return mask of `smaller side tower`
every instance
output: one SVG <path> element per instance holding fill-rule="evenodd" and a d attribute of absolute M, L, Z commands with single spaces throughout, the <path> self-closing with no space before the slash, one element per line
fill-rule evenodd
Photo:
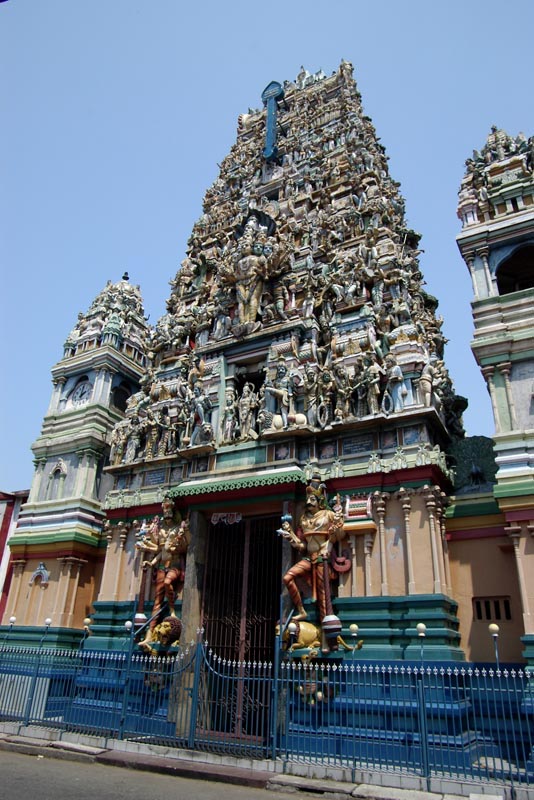
<path fill-rule="evenodd" d="M 74 629 L 82 627 L 99 587 L 105 544 L 101 537 L 103 518 L 101 504 L 108 488 L 103 468 L 109 462 L 112 429 L 123 418 L 130 397 L 138 391 L 145 370 L 148 333 L 139 287 L 130 285 L 127 272 L 118 283 L 109 282 L 85 314 L 79 313 L 77 323 L 65 342 L 63 358 L 52 368 L 53 391 L 40 436 L 33 445 L 35 472 L 28 500 L 21 512 L 17 528 L 10 540 L 12 579 L 4 616 L 17 616 L 17 627 L 24 626 L 25 640 L 32 639 L 31 628 L 38 637 L 46 618 L 51 620 L 49 639 L 66 644 Z"/>
<path fill-rule="evenodd" d="M 534 657 L 534 552 L 531 544 L 534 531 L 534 170 L 534 135 L 528 139 L 521 133 L 514 138 L 494 126 L 483 149 L 466 162 L 467 170 L 460 189 L 458 211 L 463 227 L 457 238 L 458 246 L 471 274 L 474 296 L 472 306 L 475 329 L 472 350 L 487 384 L 492 403 L 495 425 L 494 441 L 498 468 L 494 495 L 506 520 L 505 530 L 514 553 L 521 599 L 527 659 Z"/>

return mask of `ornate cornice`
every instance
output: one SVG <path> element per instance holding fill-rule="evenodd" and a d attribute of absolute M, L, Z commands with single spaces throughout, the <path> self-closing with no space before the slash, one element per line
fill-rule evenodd
<path fill-rule="evenodd" d="M 186 482 L 169 490 L 167 494 L 171 497 L 198 495 L 207 493 L 233 491 L 241 489 L 272 485 L 282 484 L 293 482 L 306 483 L 305 474 L 299 469 L 244 476 L 232 478 L 210 480 L 194 482 Z"/>

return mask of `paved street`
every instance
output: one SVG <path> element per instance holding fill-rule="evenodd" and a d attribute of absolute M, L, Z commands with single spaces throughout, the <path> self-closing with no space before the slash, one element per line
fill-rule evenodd
<path fill-rule="evenodd" d="M 40 800 L 61 800 L 71 796 L 79 800 L 146 800 L 150 798 L 171 798 L 175 800 L 222 800 L 229 797 L 233 800 L 267 800 L 272 797 L 282 800 L 296 796 L 278 792 L 273 793 L 266 790 L 151 773 L 102 765 L 95 763 L 69 761 L 0 751 L 0 800 L 15 798 L 25 799 L 38 796 Z"/>

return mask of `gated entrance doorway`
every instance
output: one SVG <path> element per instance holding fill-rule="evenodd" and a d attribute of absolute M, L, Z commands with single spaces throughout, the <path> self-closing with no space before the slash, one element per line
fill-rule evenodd
<path fill-rule="evenodd" d="M 229 660 L 259 662 L 272 661 L 274 652 L 275 628 L 280 612 L 281 574 L 281 539 L 275 534 L 279 523 L 279 516 L 245 518 L 233 524 L 219 522 L 210 525 L 208 537 L 205 580 L 203 598 L 203 624 L 206 640 L 218 655 Z"/>

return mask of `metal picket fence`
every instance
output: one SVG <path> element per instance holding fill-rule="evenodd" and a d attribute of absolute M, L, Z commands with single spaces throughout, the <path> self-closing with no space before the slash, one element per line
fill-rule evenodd
<path fill-rule="evenodd" d="M 0 648 L 0 720 L 96 735 L 253 758 L 275 758 L 286 763 L 317 764 L 465 781 L 527 786 L 534 785 L 534 674 L 520 668 L 507 667 L 497 670 L 488 666 L 353 662 L 307 664 L 285 659 L 278 664 L 230 661 L 219 657 L 201 642 L 164 658 L 139 653 L 83 650 L 69 651 L 7 647 Z"/>

